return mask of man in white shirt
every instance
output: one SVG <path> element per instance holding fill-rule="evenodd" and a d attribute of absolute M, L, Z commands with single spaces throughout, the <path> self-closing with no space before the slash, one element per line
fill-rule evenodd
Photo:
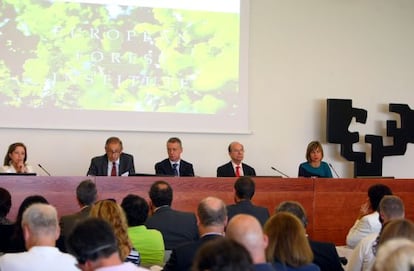
<path fill-rule="evenodd" d="M 379 233 L 381 228 L 381 224 L 379 220 L 379 204 L 384 195 L 392 195 L 391 189 L 387 186 L 383 184 L 375 184 L 370 187 L 368 191 L 368 200 L 361 207 L 359 216 L 352 227 L 349 231 L 346 238 L 346 243 L 349 248 L 355 248 L 362 239 L 368 235 L 372 233 Z"/>
<path fill-rule="evenodd" d="M 28 270 L 35 271 L 53 270 L 72 271 L 78 270 L 76 266 L 76 262 L 75 258 L 68 254 L 60 252 L 55 246 L 56 241 L 60 233 L 60 229 L 58 224 L 57 211 L 52 205 L 38 203 L 31 205 L 23 214 L 22 225 L 25 243 L 27 251 L 26 252 L 6 254 L 0 257 L 0 271 L 24 271 Z"/>
<path fill-rule="evenodd" d="M 346 267 L 350 271 L 366 271 L 371 270 L 375 260 L 376 254 L 377 245 L 379 237 L 379 233 L 372 233 L 361 240 L 353 251 Z M 380 208 L 379 212 L 380 219 L 383 225 L 391 220 L 404 218 L 405 213 L 404 209 L 404 205 L 402 201 L 399 197 L 391 195 L 386 195 L 381 200 L 379 208 Z"/>

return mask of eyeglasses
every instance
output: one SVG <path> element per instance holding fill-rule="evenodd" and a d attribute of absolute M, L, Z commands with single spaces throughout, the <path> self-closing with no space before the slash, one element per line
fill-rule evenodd
<path fill-rule="evenodd" d="M 95 254 L 103 250 L 111 248 L 117 249 L 117 245 L 115 244 L 104 244 L 106 245 L 102 245 L 88 251 L 83 252 L 82 255 L 79 255 L 76 257 L 78 264 L 76 264 L 77 267 L 81 269 L 80 266 L 85 264 L 89 259 L 94 257 L 94 253 Z"/>

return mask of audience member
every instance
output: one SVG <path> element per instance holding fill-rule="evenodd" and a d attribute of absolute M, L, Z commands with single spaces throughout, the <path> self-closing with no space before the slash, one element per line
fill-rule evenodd
<path fill-rule="evenodd" d="M 0 255 L 2 254 L 1 253 L 6 251 L 9 239 L 13 231 L 13 226 L 12 221 L 10 221 L 7 217 L 8 214 L 10 210 L 12 202 L 11 199 L 11 195 L 7 189 L 0 187 Z"/>
<path fill-rule="evenodd" d="M 27 252 L 6 254 L 0 257 L 0 270 L 26 271 L 27 270 L 35 271 L 39 270 L 77 270 L 75 258 L 68 254 L 60 252 L 55 246 L 56 239 L 59 237 L 59 231 L 57 212 L 53 206 L 46 204 L 40 204 L 36 203 L 28 207 L 23 214 L 22 225 Z"/>
<path fill-rule="evenodd" d="M 410 271 L 414 270 L 414 242 L 410 240 L 403 238 L 396 238 L 394 239 L 390 239 L 380 246 L 378 251 L 377 256 L 374 267 L 372 270 L 377 271 Z"/>
<path fill-rule="evenodd" d="M 328 178 L 332 178 L 332 174 L 329 166 L 326 162 L 322 161 L 324 154 L 322 146 L 319 141 L 313 141 L 308 144 L 306 152 L 306 159 L 307 161 L 300 164 L 299 168 L 298 177 L 311 177 Z"/>
<path fill-rule="evenodd" d="M 0 172 L 11 173 L 34 173 L 33 167 L 26 163 L 27 159 L 27 150 L 26 146 L 22 143 L 21 142 L 17 142 L 10 145 L 7 152 L 5 156 L 3 165 L 0 169 Z"/>
<path fill-rule="evenodd" d="M 13 223 L 7 218 L 7 216 L 10 210 L 12 203 L 11 199 L 11 195 L 9 191 L 7 189 L 0 187 L 0 225 L 9 225 Z"/>
<path fill-rule="evenodd" d="M 89 169 L 87 173 L 88 176 L 127 176 L 135 174 L 134 159 L 132 155 L 123 152 L 123 145 L 121 140 L 117 137 L 111 137 L 106 140 L 105 147 L 105 155 L 99 156 L 92 158 L 91 163 Z"/>
<path fill-rule="evenodd" d="M 219 238 L 211 241 L 202 245 L 197 253 L 191 270 L 194 271 L 207 271 L 205 270 L 214 271 L 251 271 L 255 270 L 252 266 L 252 260 L 248 252 L 245 247 L 234 241 L 226 238 Z"/>
<path fill-rule="evenodd" d="M 75 225 L 80 221 L 87 218 L 89 215 L 91 207 L 97 199 L 97 190 L 96 185 L 93 181 L 88 179 L 83 181 L 77 186 L 76 190 L 76 194 L 77 202 L 81 210 L 71 215 L 62 216 L 60 220 L 61 234 L 61 239 L 66 240 Z"/>
<path fill-rule="evenodd" d="M 147 229 L 144 224 L 148 216 L 149 208 L 148 203 L 140 196 L 129 194 L 122 201 L 121 205 L 126 214 L 128 225 L 128 234 L 133 246 L 140 252 L 141 258 L 141 263 L 143 266 L 162 265 L 164 260 L 164 244 L 162 235 L 158 230 L 152 229 Z"/>
<path fill-rule="evenodd" d="M 266 261 L 266 255 L 265 250 L 268 245 L 268 237 L 263 233 L 262 226 L 258 220 L 255 217 L 248 214 L 238 214 L 231 219 L 228 224 L 226 228 L 226 237 L 235 241 L 242 245 L 246 248 L 250 255 L 252 259 L 254 266 L 254 271 L 270 271 L 274 270 L 271 264 Z"/>
<path fill-rule="evenodd" d="M 392 195 L 391 189 L 387 186 L 383 184 L 375 184 L 370 187 L 368 191 L 368 199 L 365 203 L 361 205 L 359 216 L 352 227 L 349 231 L 346 238 L 346 242 L 347 246 L 351 248 L 355 248 L 359 241 L 368 235 L 372 233 L 379 233 L 381 228 L 381 224 L 379 220 L 379 215 L 378 210 L 381 199 L 386 195 Z"/>
<path fill-rule="evenodd" d="M 242 162 L 244 158 L 244 149 L 243 145 L 238 142 L 231 142 L 228 147 L 228 151 L 231 161 L 217 168 L 217 177 L 229 177 L 252 176 L 256 176 L 256 173 L 254 169 L 248 165 Z"/>
<path fill-rule="evenodd" d="M 192 213 L 179 211 L 171 208 L 173 197 L 173 190 L 169 183 L 164 181 L 155 181 L 152 185 L 149 192 L 150 203 L 150 207 L 152 214 L 147 220 L 145 224 L 149 229 L 157 229 L 162 233 L 166 250 L 171 250 L 177 246 L 185 242 L 197 240 L 199 237 L 196 216 Z"/>
<path fill-rule="evenodd" d="M 207 197 L 199 203 L 197 211 L 197 217 L 199 232 L 201 237 L 199 240 L 186 243 L 174 248 L 170 257 L 163 270 L 168 271 L 183 271 L 190 270 L 195 256 L 199 248 L 206 243 L 217 238 L 222 238 L 228 218 L 225 204 L 221 199 L 214 197 Z"/>
<path fill-rule="evenodd" d="M 314 255 L 313 259 L 313 263 L 319 266 L 322 271 L 342 271 L 343 269 L 336 249 L 335 244 L 327 242 L 320 242 L 312 240 L 308 238 L 309 244 Z M 278 205 L 275 211 L 277 213 L 282 212 L 286 212 L 290 213 L 294 215 L 301 221 L 304 228 L 306 229 L 308 223 L 308 219 L 304 208 L 299 202 L 293 201 L 284 201 Z"/>
<path fill-rule="evenodd" d="M 176 137 L 168 138 L 167 144 L 167 148 L 168 158 L 165 159 L 155 164 L 155 171 L 157 175 L 181 176 L 194 176 L 194 172 L 193 165 L 186 161 L 181 159 L 181 155 L 183 150 L 182 143 L 180 139 Z"/>
<path fill-rule="evenodd" d="M 26 251 L 25 243 L 23 234 L 22 221 L 24 211 L 30 206 L 35 203 L 41 203 L 48 204 L 48 202 L 43 196 L 39 195 L 33 195 L 25 198 L 19 207 L 15 222 L 13 225 L 13 232 L 5 247 L 5 252 L 21 252 Z"/>
<path fill-rule="evenodd" d="M 276 270 L 287 270 L 314 271 L 321 270 L 318 266 L 312 263 L 313 258 L 313 254 L 309 244 L 304 227 L 300 220 L 292 214 L 287 212 L 279 212 L 269 218 L 265 225 L 264 230 L 269 239 L 269 244 L 266 251 L 267 260 L 273 263 Z"/>
<path fill-rule="evenodd" d="M 118 247 L 121 259 L 125 261 L 131 262 L 137 265 L 141 264 L 140 263 L 140 256 L 138 252 L 132 245 L 128 235 L 128 230 L 127 221 L 123 209 L 117 203 L 112 200 L 102 200 L 95 203 L 92 207 L 90 211 L 90 217 L 102 218 L 108 222 L 113 228 L 117 239 Z"/>
<path fill-rule="evenodd" d="M 103 270 L 124 271 L 133 271 L 148 270 L 141 267 L 139 267 L 129 262 L 123 262 L 119 252 L 117 242 L 118 240 L 110 224 L 105 220 L 98 218 L 87 218 L 76 225 L 68 239 L 68 249 L 71 254 L 75 256 L 78 262 L 78 267 L 83 271 Z"/>
<path fill-rule="evenodd" d="M 379 236 L 378 243 L 378 247 L 379 247 L 384 243 L 389 240 L 395 238 L 404 238 L 410 240 L 414 242 L 414 223 L 411 221 L 407 219 L 402 218 L 400 219 L 394 219 L 384 224 L 384 226 Z"/>
<path fill-rule="evenodd" d="M 234 216 L 242 213 L 249 214 L 257 218 L 261 224 L 263 226 L 269 217 L 269 212 L 267 208 L 254 205 L 251 200 L 254 195 L 255 191 L 255 183 L 252 178 L 247 176 L 243 176 L 238 178 L 234 184 L 234 200 L 235 204 L 227 206 L 229 221 Z"/>
<path fill-rule="evenodd" d="M 371 233 L 362 239 L 354 249 L 349 259 L 347 266 L 347 270 L 352 270 L 359 271 L 361 270 L 366 271 L 371 270 L 373 263 L 374 263 L 377 246 L 380 238 L 380 234 L 376 233 Z M 379 206 L 379 217 L 381 222 L 385 224 L 392 220 L 404 218 L 404 205 L 402 201 L 399 197 L 391 195 L 386 195 L 381 199 Z"/>

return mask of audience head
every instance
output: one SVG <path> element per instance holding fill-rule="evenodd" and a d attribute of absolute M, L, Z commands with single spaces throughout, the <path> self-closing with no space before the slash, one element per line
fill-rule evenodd
<path fill-rule="evenodd" d="M 226 237 L 231 239 L 237 242 L 245 247 L 248 251 L 254 263 L 262 263 L 266 262 L 265 250 L 268 244 L 268 238 L 263 232 L 262 227 L 259 221 L 254 217 L 250 215 L 246 214 L 238 214 L 233 217 L 229 222 L 226 228 Z"/>
<path fill-rule="evenodd" d="M 239 164 L 243 161 L 244 157 L 244 148 L 242 144 L 238 142 L 233 142 L 229 144 L 228 148 L 228 152 L 231 159 L 235 164 Z"/>
<path fill-rule="evenodd" d="M 269 239 L 269 244 L 266 250 L 267 260 L 271 262 L 278 261 L 290 267 L 299 267 L 311 263 L 313 259 L 313 254 L 302 223 L 297 217 L 290 213 L 284 212 L 279 212 L 272 216 L 266 223 L 264 227 L 264 231 L 267 235 Z"/>
<path fill-rule="evenodd" d="M 17 164 L 19 163 L 17 162 L 23 162 L 24 164 L 27 160 L 27 150 L 26 146 L 22 143 L 21 142 L 17 142 L 10 145 L 4 159 L 4 166 L 8 166 L 12 164 L 12 163 Z"/>
<path fill-rule="evenodd" d="M 321 160 L 323 159 L 324 155 L 323 149 L 321 143 L 318 141 L 312 141 L 308 144 L 306 152 L 306 159 L 309 163 L 312 162 L 311 154 L 314 152 L 318 152 L 319 151 L 321 155 Z"/>
<path fill-rule="evenodd" d="M 81 206 L 85 206 L 92 205 L 97 199 L 97 190 L 96 185 L 93 181 L 88 179 L 81 182 L 77 187 L 76 191 L 77 199 L 79 203 Z"/>
<path fill-rule="evenodd" d="M 234 184 L 235 193 L 236 197 L 236 201 L 239 200 L 251 200 L 255 192 L 255 183 L 251 177 L 246 176 L 242 176 L 238 178 Z"/>
<path fill-rule="evenodd" d="M 105 145 L 105 151 L 109 161 L 114 162 L 119 159 L 120 155 L 122 152 L 123 148 L 122 141 L 117 137 L 111 137 L 107 139 Z"/>
<path fill-rule="evenodd" d="M 112 200 L 102 200 L 95 203 L 92 207 L 90 213 L 90 217 L 94 217 L 103 219 L 107 221 L 112 226 L 116 236 L 120 253 L 121 259 L 125 259 L 129 254 L 131 250 L 131 247 L 127 231 L 127 221 L 124 212 L 121 207 L 121 206 Z"/>
<path fill-rule="evenodd" d="M 7 189 L 0 187 L 0 218 L 5 218 L 8 214 L 10 210 L 12 203 L 11 199 L 11 195 L 9 191 Z"/>
<path fill-rule="evenodd" d="M 148 216 L 149 208 L 147 201 L 143 198 L 137 195 L 129 194 L 122 201 L 121 206 L 123 209 L 126 215 L 128 224 L 130 227 L 144 225 L 146 220 Z"/>
<path fill-rule="evenodd" d="M 298 218 L 302 223 L 305 228 L 307 227 L 308 221 L 306 213 L 304 208 L 299 202 L 295 201 L 285 201 L 281 203 L 280 203 L 276 209 L 275 208 L 275 213 L 283 212 L 287 212 L 292 214 Z"/>
<path fill-rule="evenodd" d="M 199 224 L 204 227 L 219 227 L 224 229 L 227 223 L 227 211 L 225 203 L 221 199 L 214 197 L 209 197 L 202 199 L 198 206 L 197 212 L 197 216 Z"/>
<path fill-rule="evenodd" d="M 374 266 L 372 270 L 377 271 L 410 271 L 414 270 L 414 242 L 410 240 L 402 238 L 396 238 L 387 241 L 379 247 Z"/>
<path fill-rule="evenodd" d="M 21 226 L 23 230 L 26 247 L 28 250 L 33 246 L 40 245 L 45 246 L 43 245 L 55 246 L 55 243 L 60 233 L 60 229 L 58 223 L 57 211 L 54 207 L 48 204 L 40 203 L 36 203 L 31 205 L 24 211 L 22 219 Z"/>
<path fill-rule="evenodd" d="M 15 221 L 18 226 L 19 224 L 19 228 L 21 228 L 20 226 L 22 219 L 23 214 L 26 209 L 31 205 L 35 203 L 41 203 L 48 204 L 48 202 L 43 196 L 39 195 L 32 195 L 30 196 L 29 196 L 24 199 L 19 207 L 17 216 Z"/>
<path fill-rule="evenodd" d="M 120 264 L 122 260 L 119 258 L 117 240 L 111 225 L 105 220 L 98 218 L 87 218 L 87 219 L 79 222 L 75 227 L 67 240 L 68 250 L 77 260 L 81 270 L 93 270 L 101 266 L 100 260 L 109 258 L 115 254 Z"/>
<path fill-rule="evenodd" d="M 375 184 L 370 187 L 368 191 L 368 195 L 370 204 L 373 211 L 379 211 L 379 204 L 384 195 L 392 195 L 392 193 L 391 189 L 387 186 L 383 184 Z"/>
<path fill-rule="evenodd" d="M 171 205 L 173 198 L 173 191 L 171 187 L 168 182 L 164 181 L 157 181 L 152 184 L 152 185 L 149 192 L 149 196 L 151 200 L 152 207 L 158 208 L 157 207 L 168 205 L 166 206 L 171 206 Z"/>
<path fill-rule="evenodd" d="M 246 248 L 234 241 L 226 238 L 218 238 L 208 242 L 201 246 L 197 253 L 191 270 L 194 271 L 203 271 L 207 270 L 212 271 L 253 271 L 252 262 L 251 258 Z"/>
<path fill-rule="evenodd" d="M 378 245 L 379 247 L 388 240 L 396 238 L 403 238 L 408 239 L 412 241 L 414 241 L 414 224 L 412 221 L 405 219 L 393 219 L 385 224 L 380 234 Z"/>
<path fill-rule="evenodd" d="M 180 160 L 181 158 L 181 154 L 183 150 L 182 148 L 182 144 L 180 139 L 176 137 L 172 137 L 168 139 L 167 143 L 167 147 L 168 157 L 172 162 L 176 162 Z"/>
<path fill-rule="evenodd" d="M 384 222 L 394 219 L 404 218 L 405 214 L 403 201 L 397 196 L 391 195 L 385 195 L 381 200 L 379 204 L 379 206 L 380 220 Z"/>

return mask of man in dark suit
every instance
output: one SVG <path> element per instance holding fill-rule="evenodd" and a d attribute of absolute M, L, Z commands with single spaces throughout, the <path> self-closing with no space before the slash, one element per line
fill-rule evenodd
<path fill-rule="evenodd" d="M 135 174 L 134 161 L 133 156 L 129 154 L 123 152 L 123 147 L 122 142 L 119 138 L 115 137 L 111 137 L 107 139 L 105 146 L 105 150 L 106 154 L 92 158 L 91 163 L 89 169 L 87 173 L 88 176 L 127 176 Z"/>
<path fill-rule="evenodd" d="M 156 181 L 151 187 L 149 192 L 150 202 L 150 207 L 152 214 L 146 221 L 145 226 L 150 229 L 157 229 L 163 234 L 164 244 L 166 250 L 171 250 L 181 244 L 190 241 L 198 240 L 199 238 L 196 216 L 193 213 L 178 211 L 171 208 L 173 196 L 173 191 L 170 185 L 164 181 Z"/>
<path fill-rule="evenodd" d="M 65 252 L 65 246 L 63 242 L 67 239 L 76 224 L 85 219 L 89 216 L 89 214 L 91 207 L 97 199 L 97 193 L 96 184 L 92 181 L 88 179 L 83 181 L 77 186 L 76 191 L 76 196 L 78 204 L 81 208 L 79 212 L 70 215 L 62 216 L 60 220 L 61 235 L 58 241 L 58 245 L 61 250 Z"/>
<path fill-rule="evenodd" d="M 155 171 L 157 175 L 181 176 L 194 176 L 193 165 L 190 163 L 181 159 L 181 155 L 183 150 L 182 143 L 180 139 L 176 137 L 173 137 L 167 140 L 167 148 L 168 158 L 161 161 L 155 164 Z"/>
<path fill-rule="evenodd" d="M 244 158 L 244 149 L 243 145 L 238 142 L 231 142 L 228 147 L 228 151 L 231 161 L 217 168 L 217 177 L 228 177 L 251 176 L 256 176 L 256 173 L 254 169 L 248 165 L 242 162 Z"/>
<path fill-rule="evenodd" d="M 229 220 L 234 216 L 238 214 L 249 214 L 257 218 L 262 226 L 263 226 L 269 217 L 269 212 L 267 208 L 254 205 L 251 200 L 255 192 L 255 183 L 249 176 L 243 176 L 238 178 L 234 184 L 234 198 L 235 204 L 227 206 L 227 209 Z"/>
<path fill-rule="evenodd" d="M 191 270 L 191 266 L 194 258 L 199 248 L 208 241 L 218 238 L 222 238 L 227 222 L 227 213 L 225 204 L 221 199 L 213 197 L 207 197 L 199 203 L 197 212 L 198 226 L 201 238 L 199 240 L 183 244 L 173 249 L 171 256 L 165 266 L 163 270 L 168 271 L 184 271 Z"/>
<path fill-rule="evenodd" d="M 326 242 L 320 242 L 314 241 L 309 239 L 309 243 L 311 247 L 314 257 L 313 263 L 319 266 L 321 271 L 343 271 L 342 265 L 334 244 Z M 302 205 L 298 202 L 294 201 L 287 201 L 280 203 L 275 212 L 288 212 L 294 215 L 300 219 L 305 228 L 306 228 L 308 222 L 305 210 Z"/>

